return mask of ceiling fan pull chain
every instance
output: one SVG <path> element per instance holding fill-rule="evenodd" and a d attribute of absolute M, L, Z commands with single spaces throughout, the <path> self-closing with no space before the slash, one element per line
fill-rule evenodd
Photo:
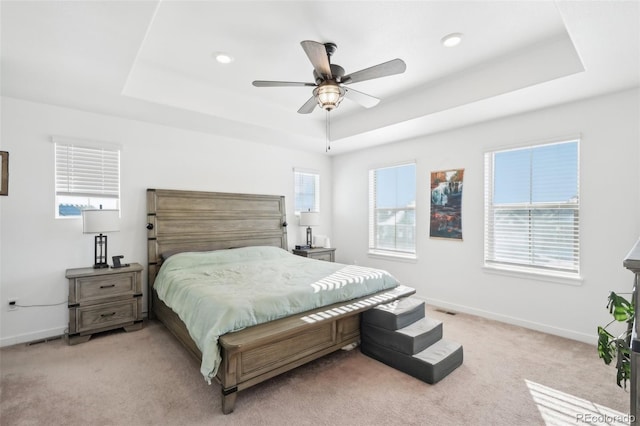
<path fill-rule="evenodd" d="M 326 109 L 326 121 L 325 119 L 326 127 L 326 147 L 325 152 L 327 152 L 331 149 L 330 144 L 330 111 Z"/>

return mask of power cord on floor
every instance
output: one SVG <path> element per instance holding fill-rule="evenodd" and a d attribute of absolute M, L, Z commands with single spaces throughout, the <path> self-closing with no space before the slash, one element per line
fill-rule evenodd
<path fill-rule="evenodd" d="M 63 305 L 68 303 L 68 301 L 66 301 L 62 302 L 53 304 L 32 304 L 28 305 L 18 304 L 17 303 L 10 306 L 20 307 L 22 308 L 41 307 L 47 307 Z"/>

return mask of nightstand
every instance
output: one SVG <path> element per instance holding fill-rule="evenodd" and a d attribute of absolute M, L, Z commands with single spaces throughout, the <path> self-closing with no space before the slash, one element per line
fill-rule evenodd
<path fill-rule="evenodd" d="M 70 345 L 88 341 L 93 334 L 118 328 L 124 328 L 127 332 L 142 329 L 142 279 L 141 274 L 143 267 L 136 262 L 127 267 L 102 269 L 86 268 L 67 269 L 66 276 L 69 280 L 69 294 L 68 298 L 69 318 L 69 328 L 67 336 L 67 340 Z"/>
<path fill-rule="evenodd" d="M 334 262 L 335 260 L 335 248 L 312 248 L 310 249 L 296 249 L 292 250 L 293 254 L 297 255 L 325 261 Z"/>

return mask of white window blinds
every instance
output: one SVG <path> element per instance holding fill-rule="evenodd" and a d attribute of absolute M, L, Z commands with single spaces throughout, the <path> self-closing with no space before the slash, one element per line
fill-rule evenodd
<path fill-rule="evenodd" d="M 120 151 L 116 149 L 99 148 L 60 143 L 56 143 L 55 155 L 56 159 L 56 195 L 81 195 L 92 196 L 99 195 L 106 198 L 119 198 L 120 177 L 119 164 Z"/>
<path fill-rule="evenodd" d="M 416 185 L 415 163 L 369 170 L 369 251 L 372 253 L 404 256 L 409 255 L 415 255 L 415 230 L 416 226 L 415 213 Z"/>
<path fill-rule="evenodd" d="M 318 172 L 298 169 L 294 169 L 294 173 L 295 213 L 298 214 L 303 211 L 320 212 L 320 176 Z"/>
<path fill-rule="evenodd" d="M 80 216 L 80 210 L 87 208 L 119 208 L 120 188 L 120 149 L 116 146 L 107 144 L 103 145 L 87 142 L 58 138 L 53 138 L 55 146 L 55 179 L 56 217 L 71 216 Z"/>
<path fill-rule="evenodd" d="M 485 153 L 485 264 L 489 266 L 512 268 L 538 273 L 579 275 L 580 259 L 579 204 L 579 148 L 577 140 Z"/>

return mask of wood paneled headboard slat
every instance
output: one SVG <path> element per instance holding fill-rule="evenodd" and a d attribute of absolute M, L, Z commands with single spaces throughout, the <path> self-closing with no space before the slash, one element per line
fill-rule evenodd
<path fill-rule="evenodd" d="M 148 279 L 150 295 L 156 274 L 163 260 L 163 254 L 185 251 L 203 251 L 262 245 L 279 247 L 288 250 L 285 200 L 285 196 L 173 190 L 157 189 L 147 189 L 147 201 Z"/>

